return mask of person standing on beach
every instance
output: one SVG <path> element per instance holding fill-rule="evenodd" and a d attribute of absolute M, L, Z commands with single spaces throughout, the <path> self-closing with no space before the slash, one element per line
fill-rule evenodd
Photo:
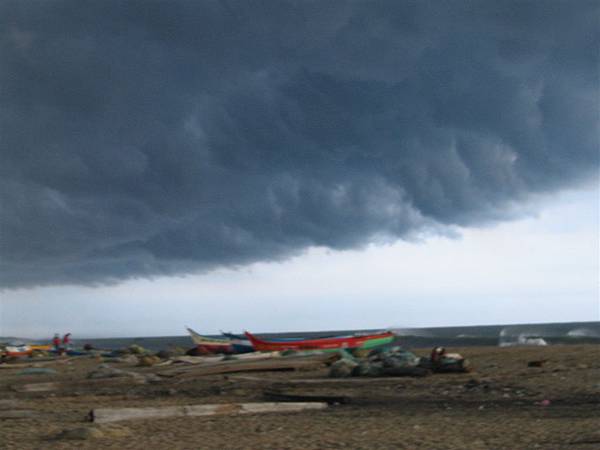
<path fill-rule="evenodd" d="M 70 350 L 71 344 L 71 339 L 70 337 L 71 333 L 68 333 L 64 335 L 62 343 L 63 343 L 63 347 L 64 351 Z"/>
<path fill-rule="evenodd" d="M 57 353 L 60 353 L 60 346 L 61 342 L 60 337 L 58 333 L 55 333 L 54 337 L 52 341 L 54 348 Z"/>

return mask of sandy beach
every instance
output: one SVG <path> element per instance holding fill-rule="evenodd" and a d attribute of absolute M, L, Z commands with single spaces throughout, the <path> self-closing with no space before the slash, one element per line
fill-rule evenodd
<path fill-rule="evenodd" d="M 0 447 L 4 449 L 100 449 L 319 449 L 593 449 L 600 448 L 600 349 L 592 344 L 581 346 L 451 348 L 469 359 L 473 372 L 460 374 L 436 374 L 420 377 L 329 379 L 327 368 L 278 372 L 259 372 L 196 376 L 190 375 L 165 377 L 142 383 L 139 379 L 119 378 L 90 382 L 86 377 L 103 362 L 101 357 L 81 357 L 40 363 L 40 367 L 54 369 L 54 374 L 21 375 L 22 364 L 4 365 L 0 371 Z M 208 416 L 128 420 L 105 424 L 91 423 L 87 417 L 91 409 L 122 407 L 148 407 L 265 402 L 270 401 L 265 394 L 273 391 L 299 395 L 336 396 L 344 400 L 323 409 L 288 413 Z M 108 362 L 110 367 L 136 372 L 142 377 L 166 370 L 164 366 L 142 367 L 127 362 Z M 25 392 L 30 385 L 53 382 L 51 390 Z M 540 367 L 528 367 L 528 361 L 548 360 Z M 423 357 L 427 350 L 415 352 Z"/>

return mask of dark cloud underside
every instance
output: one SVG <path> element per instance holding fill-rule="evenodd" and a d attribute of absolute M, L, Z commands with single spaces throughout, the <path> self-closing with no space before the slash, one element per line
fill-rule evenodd
<path fill-rule="evenodd" d="M 350 249 L 374 240 L 393 239 L 449 225 L 471 225 L 506 218 L 508 206 L 535 193 L 551 192 L 595 175 L 598 168 L 599 1 L 440 2 L 406 1 L 209 1 L 5 1 L 0 4 L 0 283 L 5 287 L 71 283 L 103 283 L 134 277 L 174 274 L 285 257 L 313 245 Z"/>

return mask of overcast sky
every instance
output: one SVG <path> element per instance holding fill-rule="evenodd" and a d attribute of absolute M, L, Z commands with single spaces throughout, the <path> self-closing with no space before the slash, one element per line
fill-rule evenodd
<path fill-rule="evenodd" d="M 186 322 L 210 333 L 220 328 L 274 330 L 598 319 L 598 224 L 600 3 L 596 1 L 446 1 L 244 1 L 127 1 L 3 1 L 0 5 L 0 240 L 1 334 L 38 335 L 65 329 L 91 335 L 176 334 Z"/>

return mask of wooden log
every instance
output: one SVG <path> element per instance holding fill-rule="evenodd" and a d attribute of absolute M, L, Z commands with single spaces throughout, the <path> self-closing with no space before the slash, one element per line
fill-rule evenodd
<path fill-rule="evenodd" d="M 222 415 L 253 414 L 277 412 L 277 413 L 294 412 L 309 410 L 321 410 L 327 408 L 327 403 L 319 402 L 290 402 L 288 403 L 267 402 L 263 403 L 238 403 L 199 405 L 172 406 L 152 408 L 100 408 L 90 411 L 89 418 L 92 421 L 98 423 L 104 423 L 128 420 L 151 419 L 170 417 L 203 416 Z"/>
<path fill-rule="evenodd" d="M 61 387 L 61 383 L 55 382 L 46 382 L 42 383 L 31 383 L 20 385 L 13 385 L 12 389 L 17 392 L 46 392 L 50 391 L 57 390 Z"/>
<path fill-rule="evenodd" d="M 171 359 L 172 363 L 183 363 L 191 365 L 204 364 L 210 364 L 222 361 L 223 357 L 221 356 L 179 356 Z"/>
<path fill-rule="evenodd" d="M 254 381 L 263 383 L 280 384 L 360 384 L 364 384 L 392 382 L 398 383 L 399 381 L 398 377 L 363 377 L 341 378 L 330 378 L 308 379 L 279 379 L 240 375 L 232 375 L 229 379 L 233 381 Z"/>
<path fill-rule="evenodd" d="M 316 355 L 296 357 L 283 357 L 269 358 L 262 360 L 238 360 L 224 361 L 211 364 L 191 366 L 182 368 L 172 369 L 157 373 L 158 375 L 183 374 L 188 374 L 191 376 L 209 375 L 238 372 L 261 371 L 297 370 L 313 368 L 327 363 L 338 358 L 338 354 L 324 354 L 322 355 Z"/>

